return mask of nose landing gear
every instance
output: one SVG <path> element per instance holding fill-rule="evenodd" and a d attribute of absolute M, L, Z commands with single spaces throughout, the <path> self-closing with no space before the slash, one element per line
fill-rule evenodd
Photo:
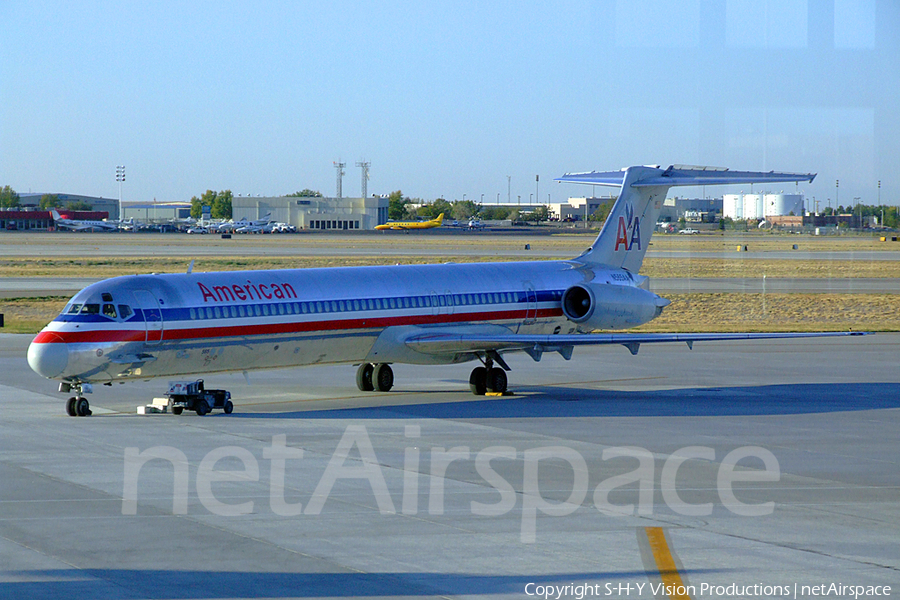
<path fill-rule="evenodd" d="M 66 411 L 69 416 L 88 416 L 92 415 L 89 402 L 82 394 L 92 392 L 92 385 L 85 383 L 77 384 L 61 383 L 59 389 L 60 392 L 66 393 L 75 390 L 76 396 L 69 398 L 66 403 Z"/>

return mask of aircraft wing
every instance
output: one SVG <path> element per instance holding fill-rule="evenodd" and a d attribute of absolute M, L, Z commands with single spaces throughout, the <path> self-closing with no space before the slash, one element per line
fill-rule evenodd
<path fill-rule="evenodd" d="M 568 359 L 574 346 L 621 344 L 636 355 L 640 345 L 645 343 L 684 342 L 691 348 L 694 342 L 823 337 L 837 337 L 865 335 L 869 332 L 801 332 L 767 333 L 619 333 L 599 334 L 549 335 L 521 335 L 517 334 L 503 335 L 436 333 L 418 334 L 411 336 L 404 341 L 407 346 L 421 353 L 437 355 L 459 353 L 522 350 L 534 357 L 545 351 L 557 351 Z"/>

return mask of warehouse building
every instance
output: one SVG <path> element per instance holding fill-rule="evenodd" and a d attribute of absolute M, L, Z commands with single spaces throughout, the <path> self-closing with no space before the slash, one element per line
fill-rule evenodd
<path fill-rule="evenodd" d="M 65 209 L 70 203 L 80 202 L 91 206 L 91 212 L 96 213 L 106 213 L 108 219 L 115 220 L 119 219 L 119 204 L 117 199 L 60 193 L 51 194 L 56 196 L 59 201 L 61 206 Z M 41 198 L 47 193 L 19 193 L 19 202 L 22 207 L 39 207 Z M 61 214 L 65 210 L 60 210 Z"/>
<path fill-rule="evenodd" d="M 285 197 L 267 197 L 237 196 L 232 199 L 232 216 L 235 221 L 243 218 L 249 221 L 260 219 L 271 212 L 270 221 L 292 225 L 299 229 L 334 230 L 373 230 L 376 226 L 388 222 L 389 198 L 374 196 L 366 198 Z"/>
<path fill-rule="evenodd" d="M 124 219 L 134 218 L 137 221 L 145 223 L 164 223 L 175 220 L 184 220 L 190 217 L 191 206 L 191 202 L 155 202 L 153 203 L 123 203 L 122 210 Z"/>

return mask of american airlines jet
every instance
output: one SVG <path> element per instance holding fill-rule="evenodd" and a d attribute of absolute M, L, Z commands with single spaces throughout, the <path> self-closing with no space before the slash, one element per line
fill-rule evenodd
<path fill-rule="evenodd" d="M 647 323 L 659 315 L 670 302 L 648 290 L 648 279 L 638 274 L 666 193 L 671 186 L 812 181 L 816 174 L 741 172 L 710 168 L 638 166 L 619 171 L 566 174 L 557 181 L 622 187 L 620 194 L 594 244 L 576 258 L 557 261 L 324 268 L 122 276 L 92 284 L 74 296 L 62 312 L 32 342 L 26 354 L 30 367 L 44 377 L 61 381 L 59 392 L 75 392 L 66 405 L 70 416 L 91 414 L 85 395 L 94 384 L 136 379 L 333 363 L 357 364 L 356 383 L 361 391 L 390 391 L 394 380 L 391 364 L 449 364 L 478 361 L 468 380 L 475 395 L 506 391 L 509 367 L 502 355 L 521 350 L 538 362 L 545 352 L 555 352 L 570 360 L 575 345 L 621 344 L 635 354 L 644 343 L 700 341 L 842 335 L 849 333 L 725 333 L 665 334 L 591 333 L 597 330 L 621 330 Z"/>

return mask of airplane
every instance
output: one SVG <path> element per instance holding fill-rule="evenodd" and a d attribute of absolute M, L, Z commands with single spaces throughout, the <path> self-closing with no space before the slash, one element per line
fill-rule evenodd
<path fill-rule="evenodd" d="M 471 230 L 482 230 L 486 228 L 486 226 L 482 220 L 475 217 L 473 217 L 468 220 L 467 228 Z"/>
<path fill-rule="evenodd" d="M 426 229 L 440 227 L 443 221 L 444 213 L 440 213 L 436 218 L 425 221 L 388 221 L 388 222 L 375 227 L 376 230 L 403 230 Z"/>
<path fill-rule="evenodd" d="M 74 231 L 117 231 L 124 222 L 118 221 L 86 220 L 82 220 L 66 219 L 62 218 L 56 209 L 52 209 L 50 212 L 56 226 Z"/>
<path fill-rule="evenodd" d="M 395 382 L 391 364 L 430 365 L 479 361 L 469 376 L 469 389 L 476 395 L 505 393 L 508 387 L 506 352 L 522 351 L 538 362 L 549 351 L 571 360 L 576 345 L 623 345 L 634 355 L 645 343 L 710 341 L 857 335 L 862 332 L 782 333 L 592 333 L 597 330 L 623 330 L 652 321 L 671 302 L 647 290 L 649 278 L 638 274 L 667 191 L 674 186 L 812 181 L 816 174 L 745 172 L 709 168 L 640 166 L 612 172 L 569 173 L 556 181 L 621 187 L 621 192 L 596 240 L 582 255 L 566 260 L 238 271 L 120 276 L 92 284 L 75 295 L 60 314 L 35 337 L 27 351 L 28 365 L 41 376 L 60 381 L 59 392 L 76 394 L 65 403 L 69 416 L 91 414 L 86 394 L 96 385 L 130 380 L 335 363 L 357 364 L 356 383 L 361 391 L 389 391 Z"/>
<path fill-rule="evenodd" d="M 260 219 L 249 221 L 243 217 L 237 221 L 233 221 L 224 222 L 218 225 L 217 231 L 222 232 L 233 232 L 248 233 L 261 231 L 261 229 L 271 221 L 271 212 L 268 212 Z"/>

